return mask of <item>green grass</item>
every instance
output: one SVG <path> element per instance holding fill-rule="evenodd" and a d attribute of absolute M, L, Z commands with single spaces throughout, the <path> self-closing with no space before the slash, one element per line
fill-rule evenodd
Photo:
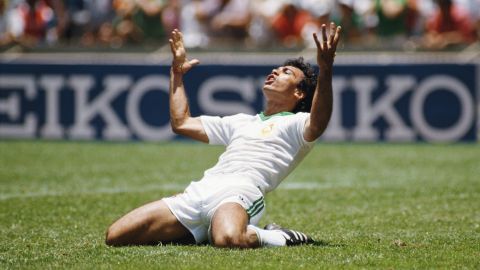
<path fill-rule="evenodd" d="M 104 233 L 109 224 L 126 212 L 147 202 L 178 192 L 192 180 L 200 178 L 204 170 L 214 164 L 223 148 L 186 143 L 157 144 L 135 143 L 121 144 L 30 141 L 2 141 L 0 145 L 0 269 L 17 268 L 69 268 L 95 269 L 99 268 L 158 269 L 293 269 L 304 268 L 315 269 L 362 268 L 387 269 L 480 269 L 480 146 L 475 144 L 467 145 L 353 144 L 319 144 L 297 169 L 277 190 L 267 196 L 267 212 L 260 225 L 274 222 L 306 232 L 321 241 L 319 245 L 288 248 L 268 248 L 252 250 L 238 250 L 218 249 L 208 246 L 167 246 L 111 248 L 104 245 Z"/>

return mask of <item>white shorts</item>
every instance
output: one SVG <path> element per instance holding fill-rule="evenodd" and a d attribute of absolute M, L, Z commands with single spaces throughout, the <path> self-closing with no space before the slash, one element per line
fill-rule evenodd
<path fill-rule="evenodd" d="M 183 193 L 163 199 L 171 211 L 182 224 L 191 232 L 197 243 L 202 243 L 210 238 L 209 231 L 212 218 L 216 210 L 221 205 L 228 202 L 234 202 L 240 204 L 246 211 L 249 217 L 249 224 L 257 225 L 265 211 L 265 204 L 263 195 L 259 188 L 243 179 L 227 175 L 226 176 L 216 177 L 208 176 L 200 181 L 191 183 Z"/>

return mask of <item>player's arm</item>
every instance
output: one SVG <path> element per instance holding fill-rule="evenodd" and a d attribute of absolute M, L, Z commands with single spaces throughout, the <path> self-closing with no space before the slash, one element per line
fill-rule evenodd
<path fill-rule="evenodd" d="M 317 63 L 320 69 L 317 81 L 317 84 L 312 103 L 310 114 L 310 118 L 305 125 L 304 138 L 307 141 L 313 141 L 319 137 L 326 129 L 332 113 L 333 102 L 332 91 L 332 71 L 336 48 L 339 40 L 341 27 L 336 27 L 334 23 L 331 23 L 328 37 L 327 38 L 326 24 L 322 25 L 322 34 L 323 42 L 320 43 L 316 34 L 314 32 L 313 37 L 316 43 L 317 49 Z"/>
<path fill-rule="evenodd" d="M 191 68 L 199 63 L 198 59 L 188 60 L 186 57 L 186 52 L 184 47 L 182 33 L 176 29 L 172 32 L 172 36 L 169 41 L 173 57 L 172 66 L 170 72 L 170 88 L 169 93 L 170 115 L 172 130 L 176 133 L 200 141 L 208 143 L 209 140 L 199 117 L 191 117 L 187 96 L 185 92 L 183 81 L 183 75 L 188 72 Z"/>

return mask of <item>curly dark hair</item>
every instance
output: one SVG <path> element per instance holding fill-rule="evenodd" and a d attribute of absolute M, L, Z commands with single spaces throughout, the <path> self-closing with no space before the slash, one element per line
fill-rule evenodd
<path fill-rule="evenodd" d="M 292 111 L 292 113 L 303 112 L 310 112 L 311 106 L 317 83 L 317 75 L 313 67 L 309 63 L 305 62 L 303 57 L 298 57 L 300 58 L 290 59 L 286 60 L 283 65 L 286 66 L 292 66 L 297 68 L 301 70 L 304 74 L 305 78 L 299 83 L 298 88 L 305 93 L 305 97 L 297 103 L 295 107 Z"/>

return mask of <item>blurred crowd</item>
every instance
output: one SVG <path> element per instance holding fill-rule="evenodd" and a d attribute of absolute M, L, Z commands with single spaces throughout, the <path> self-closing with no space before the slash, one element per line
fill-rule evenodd
<path fill-rule="evenodd" d="M 350 48 L 378 48 L 412 50 L 421 49 L 433 50 L 464 47 L 479 41 L 480 32 L 480 0 L 0 0 L 0 47 L 19 45 L 29 48 L 66 46 L 84 48 L 122 48 L 132 46 L 159 46 L 167 44 L 169 34 L 175 27 L 183 31 L 186 46 L 196 48 L 216 49 L 249 48 L 272 49 L 313 47 L 312 32 L 318 32 L 321 24 L 333 21 L 343 27 L 343 46 Z"/>

